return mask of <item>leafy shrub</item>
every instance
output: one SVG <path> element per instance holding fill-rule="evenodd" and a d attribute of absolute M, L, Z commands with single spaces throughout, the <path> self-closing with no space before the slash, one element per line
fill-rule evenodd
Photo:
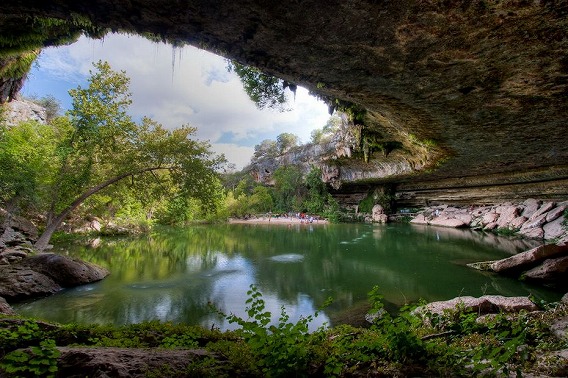
<path fill-rule="evenodd" d="M 241 326 L 241 333 L 244 339 L 257 359 L 256 364 L 268 376 L 286 376 L 290 374 L 307 374 L 310 351 L 309 341 L 310 337 L 308 325 L 318 314 L 302 318 L 296 323 L 289 322 L 289 317 L 283 306 L 277 325 L 269 325 L 271 321 L 271 312 L 265 311 L 265 303 L 261 294 L 255 286 L 251 285 L 247 294 L 249 298 L 246 303 L 250 305 L 246 310 L 250 318 L 245 320 L 233 314 L 225 316 L 230 323 L 235 323 Z"/>
<path fill-rule="evenodd" d="M 0 363 L 1 368 L 12 377 L 55 377 L 55 373 L 58 371 L 57 364 L 57 360 L 60 354 L 56 347 L 55 341 L 51 340 L 44 340 L 37 346 L 32 346 L 29 350 L 16 350 L 6 355 Z"/>

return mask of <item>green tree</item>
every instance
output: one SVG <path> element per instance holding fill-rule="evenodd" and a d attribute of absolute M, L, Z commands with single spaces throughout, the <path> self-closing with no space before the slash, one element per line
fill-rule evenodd
<path fill-rule="evenodd" d="M 253 192 L 249 200 L 249 208 L 255 213 L 265 213 L 271 211 L 273 207 L 273 200 L 270 191 L 270 189 L 261 185 L 257 185 L 253 190 Z"/>
<path fill-rule="evenodd" d="M 260 109 L 268 108 L 282 111 L 286 111 L 287 98 L 285 92 L 285 82 L 278 78 L 264 73 L 254 67 L 246 66 L 234 61 L 229 61 L 227 67 L 230 72 L 235 72 L 239 77 L 245 91 L 249 97 L 256 105 Z"/>
<path fill-rule="evenodd" d="M 277 136 L 276 145 L 279 153 L 282 154 L 287 152 L 292 148 L 297 146 L 298 145 L 299 137 L 294 134 L 284 132 L 286 133 L 282 133 Z"/>
<path fill-rule="evenodd" d="M 214 156 L 208 143 L 191 139 L 196 129 L 186 126 L 170 131 L 148 118 L 144 118 L 140 124 L 135 123 L 126 112 L 131 102 L 128 88 L 129 80 L 124 72 L 113 72 L 108 63 L 98 62 L 91 74 L 88 88 L 78 88 L 70 91 L 74 106 L 69 112 L 69 120 L 60 122 L 70 124 L 63 135 L 54 150 L 56 168 L 51 183 L 48 187 L 50 201 L 47 205 L 46 228 L 34 246 L 40 251 L 46 247 L 53 233 L 69 215 L 91 197 L 118 184 L 120 189 L 126 188 L 125 179 L 129 178 L 129 187 L 133 190 L 150 182 L 157 183 L 154 187 L 157 193 L 199 199 L 202 211 L 215 211 L 221 201 L 223 193 L 216 171 L 224 161 L 224 157 Z"/>
<path fill-rule="evenodd" d="M 314 129 L 311 133 L 311 142 L 314 144 L 327 143 L 332 139 L 333 135 L 337 133 L 341 126 L 342 121 L 340 117 L 336 111 L 328 120 L 327 123 L 323 127 L 318 129 Z"/>
<path fill-rule="evenodd" d="M 278 147 L 276 141 L 268 139 L 264 139 L 260 144 L 254 146 L 254 150 L 253 161 L 261 158 L 272 157 L 276 157 L 278 154 Z"/>
<path fill-rule="evenodd" d="M 33 121 L 21 122 L 17 127 L 0 126 L 0 202 L 4 203 L 10 211 L 14 211 L 21 206 L 28 208 L 36 206 L 41 200 L 46 198 L 46 194 L 42 189 L 52 184 L 55 167 L 57 145 L 60 139 L 68 130 L 68 124 L 62 123 L 57 123 L 53 125 L 46 125 Z"/>
<path fill-rule="evenodd" d="M 305 180 L 305 184 L 307 188 L 307 195 L 303 204 L 307 212 L 314 214 L 323 214 L 328 198 L 328 190 L 321 178 L 322 174 L 321 169 L 314 167 L 312 167 Z"/>
<path fill-rule="evenodd" d="M 290 165 L 282 165 L 276 169 L 273 176 L 275 180 L 274 193 L 277 211 L 283 211 L 300 210 L 302 197 L 305 190 L 300 169 L 296 166 Z"/>

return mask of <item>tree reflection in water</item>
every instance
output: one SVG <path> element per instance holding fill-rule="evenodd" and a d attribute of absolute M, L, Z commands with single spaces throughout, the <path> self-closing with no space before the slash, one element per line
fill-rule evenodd
<path fill-rule="evenodd" d="M 267 310 L 272 312 L 275 321 L 283 305 L 292 320 L 312 314 L 331 296 L 335 302 L 317 318 L 312 327 L 319 326 L 345 309 L 360 306 L 373 286 L 378 285 L 386 300 L 398 305 L 424 298 L 429 301 L 447 299 L 462 295 L 502 294 L 507 295 L 533 295 L 546 300 L 557 300 L 561 294 L 504 277 L 472 270 L 464 265 L 468 262 L 497 259 L 531 247 L 530 243 L 470 231 L 407 225 L 340 224 L 336 225 L 297 225 L 293 227 L 256 225 L 223 225 L 199 226 L 180 229 L 164 228 L 139 238 L 105 238 L 95 247 L 72 244 L 57 246 L 70 254 L 109 268 L 112 275 L 98 283 L 64 291 L 54 296 L 14 306 L 20 313 L 62 322 L 126 324 L 152 320 L 181 322 L 225 329 L 232 328 L 221 316 L 211 310 L 211 303 L 222 311 L 246 318 L 245 303 L 250 284 L 255 284 L 263 294 Z"/>

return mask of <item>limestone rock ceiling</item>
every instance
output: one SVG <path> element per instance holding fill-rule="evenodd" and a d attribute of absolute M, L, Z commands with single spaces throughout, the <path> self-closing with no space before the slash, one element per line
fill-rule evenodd
<path fill-rule="evenodd" d="M 386 140 L 393 140 L 403 143 L 402 156 L 417 170 L 393 177 L 375 178 L 376 182 L 396 181 L 416 186 L 416 182 L 436 182 L 443 178 L 462 186 L 461 176 L 486 186 L 510 176 L 509 183 L 568 179 L 568 1 L 480 0 L 320 1 L 316 0 L 294 1 L 248 0 L 240 1 L 92 0 L 88 2 L 31 0 L 3 0 L 3 15 L 27 16 L 32 15 L 68 18 L 72 15 L 86 16 L 96 25 L 122 31 L 156 34 L 173 41 L 184 41 L 258 67 L 277 76 L 327 95 L 360 104 L 368 110 L 366 121 L 368 127 Z M 389 160 L 388 156 L 378 158 L 383 164 Z M 392 157 L 397 161 L 402 157 L 399 152 Z"/>

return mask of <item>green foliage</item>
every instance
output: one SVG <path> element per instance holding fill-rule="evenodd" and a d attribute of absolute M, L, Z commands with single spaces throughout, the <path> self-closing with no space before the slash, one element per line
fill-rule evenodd
<path fill-rule="evenodd" d="M 77 40 L 83 31 L 92 38 L 101 37 L 106 34 L 106 30 L 94 26 L 87 18 L 72 14 L 69 20 L 65 20 L 53 18 L 39 17 L 27 18 L 23 19 L 17 16 L 8 16 L 3 18 L 3 31 L 0 35 L 0 57 L 13 56 L 51 46 L 57 46 L 71 43 Z"/>
<path fill-rule="evenodd" d="M 254 146 L 254 150 L 253 161 L 256 160 L 266 158 L 273 158 L 277 156 L 279 152 L 278 147 L 275 141 L 269 139 L 265 139 L 259 144 Z"/>
<path fill-rule="evenodd" d="M 368 193 L 364 199 L 360 201 L 358 205 L 360 213 L 372 213 L 372 208 L 377 204 L 381 205 L 387 214 L 393 212 L 394 208 L 394 202 L 395 200 L 392 188 L 388 186 L 384 186 L 384 187 L 377 189 L 371 193 Z"/>
<path fill-rule="evenodd" d="M 462 306 L 440 315 L 416 311 L 406 305 L 396 314 L 385 311 L 382 295 L 376 287 L 368 294 L 372 314 L 377 315 L 370 328 L 360 328 L 344 325 L 308 332 L 308 325 L 318 314 L 304 318 L 293 324 L 283 308 L 277 321 L 273 320 L 258 289 L 251 285 L 247 302 L 247 320 L 233 315 L 221 314 L 241 328 L 236 331 L 226 332 L 181 324 L 163 323 L 156 321 L 119 327 L 96 325 L 71 325 L 57 326 L 31 320 L 0 319 L 0 367 L 13 376 L 53 376 L 57 353 L 55 345 L 111 346 L 145 348 L 206 348 L 212 355 L 190 361 L 187 371 L 177 371 L 173 368 L 148 372 L 148 376 L 181 376 L 185 374 L 201 376 L 434 376 L 510 376 L 532 371 L 538 358 L 550 351 L 565 349 L 567 344 L 554 336 L 549 328 L 553 320 L 568 316 L 568 306 L 561 304 L 547 304 L 545 311 L 536 313 L 505 314 L 499 313 L 479 318 L 479 313 L 469 311 Z M 561 375 L 563 366 L 551 365 L 545 373 Z"/>
<path fill-rule="evenodd" d="M 255 286 L 251 285 L 247 293 L 249 297 L 246 302 L 250 306 L 246 309 L 249 316 L 247 321 L 233 314 L 226 316 L 230 323 L 237 323 L 241 328 L 241 333 L 256 359 L 256 365 L 261 368 L 264 374 L 271 377 L 286 376 L 293 374 L 306 374 L 308 369 L 307 365 L 309 360 L 309 345 L 310 335 L 308 331 L 308 325 L 319 314 L 302 318 L 296 323 L 289 322 L 289 317 L 283 306 L 277 325 L 271 325 L 271 313 L 265 310 L 265 303 L 261 294 Z"/>
<path fill-rule="evenodd" d="M 26 75 L 29 71 L 32 65 L 32 64 L 39 54 L 39 50 L 32 50 L 34 51 L 25 52 L 12 56 L 7 57 L 1 62 L 0 69 L 0 78 L 20 78 Z"/>
<path fill-rule="evenodd" d="M 321 178 L 322 174 L 321 169 L 313 167 L 305 178 L 305 184 L 307 188 L 307 196 L 303 202 L 303 206 L 309 214 L 322 214 L 324 211 L 327 204 L 328 196 L 327 187 Z"/>
<path fill-rule="evenodd" d="M 280 154 L 286 153 L 287 152 L 292 148 L 297 146 L 298 145 L 298 141 L 299 137 L 294 134 L 290 133 L 282 133 L 277 136 L 276 142 L 276 146 Z"/>
<path fill-rule="evenodd" d="M 273 177 L 275 181 L 275 202 L 276 210 L 280 212 L 295 211 L 301 211 L 300 205 L 302 196 L 304 195 L 305 187 L 303 186 L 302 173 L 298 167 L 291 165 L 283 165 L 274 170 Z"/>
<path fill-rule="evenodd" d="M 30 101 L 44 108 L 46 112 L 46 119 L 47 123 L 49 123 L 58 116 L 60 115 L 61 110 L 61 106 L 59 101 L 53 95 L 48 95 L 40 98 L 33 96 L 29 97 L 31 98 L 26 98 Z"/>
<path fill-rule="evenodd" d="M 32 344 L 37 342 L 44 337 L 44 333 L 40 328 L 38 324 L 32 321 L 24 321 L 11 327 L 6 327 L 0 328 L 0 345 L 2 350 L 12 350 L 27 344 L 22 343 L 28 343 Z"/>
<path fill-rule="evenodd" d="M 257 184 L 248 176 L 240 181 L 233 190 L 228 191 L 225 204 L 229 216 L 242 217 L 254 214 L 265 214 L 269 212 L 284 213 L 292 211 L 297 212 L 306 212 L 310 214 L 323 216 L 332 222 L 338 222 L 340 217 L 340 210 L 338 202 L 329 194 L 327 187 L 321 178 L 321 169 L 313 167 L 304 179 L 300 170 L 294 166 L 282 166 L 275 171 L 274 176 L 276 183 L 274 188 L 270 188 Z"/>
<path fill-rule="evenodd" d="M 225 161 L 224 157 L 214 155 L 208 143 L 191 139 L 196 129 L 186 125 L 174 130 L 168 130 L 149 118 L 144 118 L 141 123 L 135 123 L 128 114 L 130 104 L 129 79 L 124 72 L 114 72 L 107 62 L 98 61 L 86 88 L 80 87 L 69 91 L 74 104 L 67 117 L 55 118 L 49 127 L 28 122 L 9 128 L 0 128 L 0 185 L 2 202 L 15 201 L 32 203 L 37 210 L 45 213 L 47 221 L 46 230 L 35 247 L 43 248 L 57 226 L 83 203 L 82 210 L 94 216 L 96 211 L 108 211 L 120 216 L 120 207 L 124 205 L 124 218 L 138 222 L 149 219 L 153 213 L 159 213 L 166 223 L 182 223 L 199 216 L 213 218 L 224 200 L 224 192 L 216 172 Z"/>
<path fill-rule="evenodd" d="M 502 227 L 498 228 L 495 228 L 492 232 L 498 235 L 503 236 L 516 236 L 519 230 L 518 228 Z"/>
<path fill-rule="evenodd" d="M 311 143 L 315 144 L 319 144 L 326 143 L 330 142 L 333 136 L 339 131 L 342 121 L 340 117 L 336 114 L 333 114 L 328 120 L 326 124 L 322 128 L 318 129 L 314 129 L 311 134 Z"/>
<path fill-rule="evenodd" d="M 16 200 L 21 204 L 26 206 L 33 205 L 47 198 L 49 194 L 43 189 L 53 183 L 53 176 L 56 168 L 57 154 L 57 146 L 68 129 L 66 125 L 59 123 L 51 125 L 43 125 L 34 121 L 27 121 L 13 127 L 0 126 L 0 201 L 5 202 L 11 200 Z"/>
<path fill-rule="evenodd" d="M 228 68 L 229 72 L 233 71 L 239 76 L 245 91 L 249 97 L 256 105 L 260 109 L 268 108 L 282 111 L 286 110 L 287 99 L 285 93 L 284 81 L 271 75 L 268 75 L 253 67 L 243 65 L 234 61 L 228 61 Z"/>
<path fill-rule="evenodd" d="M 371 213 L 372 209 L 375 204 L 375 200 L 371 194 L 368 194 L 364 199 L 359 202 L 358 206 L 359 212 L 364 213 Z"/>
<path fill-rule="evenodd" d="M 4 357 L 0 363 L 0 368 L 13 377 L 54 377 L 58 370 L 57 365 L 57 360 L 60 355 L 53 340 L 45 340 L 40 342 L 39 346 L 32 346 L 29 351 L 25 350 L 17 350 L 9 353 Z"/>

